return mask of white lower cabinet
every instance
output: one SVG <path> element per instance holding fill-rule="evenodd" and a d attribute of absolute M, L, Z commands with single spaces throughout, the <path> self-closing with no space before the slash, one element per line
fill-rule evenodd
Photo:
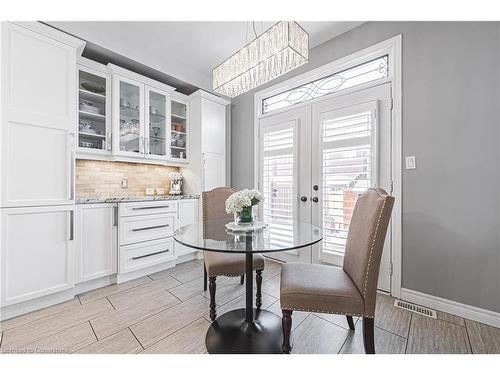
<path fill-rule="evenodd" d="M 118 246 L 119 260 L 117 282 L 121 282 L 145 275 L 173 265 L 165 264 L 176 260 L 173 237 L 179 210 L 178 201 L 149 201 L 143 202 L 119 203 L 119 242 Z"/>
<path fill-rule="evenodd" d="M 120 249 L 120 273 L 125 273 L 139 270 L 151 266 L 170 261 L 174 259 L 174 251 L 173 238 L 167 238 L 165 239 L 156 240 L 130 245 L 122 246 Z"/>
<path fill-rule="evenodd" d="M 2 307 L 19 303 L 66 290 L 74 287 L 74 218 L 74 205 L 69 205 L 55 206 L 1 209 L 1 297 L 0 302 Z"/>
<path fill-rule="evenodd" d="M 164 238 L 173 235 L 174 227 L 175 213 L 158 215 L 158 214 L 139 216 L 120 218 L 120 245 L 124 245 Z"/>
<path fill-rule="evenodd" d="M 193 224 L 197 224 L 199 221 L 199 199 L 187 199 L 178 201 L 178 219 L 176 225 L 176 229 L 186 225 Z M 192 248 L 187 247 L 175 241 L 175 253 L 177 257 L 179 257 L 191 253 L 197 252 L 197 250 Z"/>
<path fill-rule="evenodd" d="M 115 274 L 117 271 L 117 227 L 118 223 L 117 204 L 93 204 L 77 205 L 75 221 L 76 261 L 76 283 L 79 283 Z"/>

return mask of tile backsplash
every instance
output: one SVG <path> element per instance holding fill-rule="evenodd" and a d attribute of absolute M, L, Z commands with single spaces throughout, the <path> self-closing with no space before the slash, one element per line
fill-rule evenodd
<path fill-rule="evenodd" d="M 135 163 L 102 161 L 84 160 L 76 160 L 76 198 L 107 198 L 138 197 L 145 196 L 146 188 L 165 188 L 166 195 L 170 189 L 170 180 L 168 176 L 169 172 L 179 171 L 179 168 L 166 166 Z M 121 183 L 124 178 L 128 178 L 128 188 L 122 188 Z"/>

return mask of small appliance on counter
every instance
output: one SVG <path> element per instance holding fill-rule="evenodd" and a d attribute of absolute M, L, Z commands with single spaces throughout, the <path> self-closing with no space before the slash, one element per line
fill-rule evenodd
<path fill-rule="evenodd" d="M 170 189 L 169 194 L 172 195 L 182 195 L 182 181 L 183 177 L 181 173 L 177 172 L 172 172 L 168 174 L 171 181 L 170 184 Z"/>

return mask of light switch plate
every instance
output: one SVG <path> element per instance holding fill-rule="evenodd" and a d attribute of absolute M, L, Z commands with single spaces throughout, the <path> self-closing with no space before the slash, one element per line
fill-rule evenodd
<path fill-rule="evenodd" d="M 146 188 L 146 195 L 149 196 L 153 196 L 155 192 L 155 189 L 153 188 Z"/>
<path fill-rule="evenodd" d="M 414 156 L 406 156 L 405 159 L 405 169 L 409 170 L 410 169 L 416 169 L 416 157 Z"/>
<path fill-rule="evenodd" d="M 159 195 L 164 195 L 165 193 L 165 188 L 156 188 L 155 191 L 156 189 L 156 194 Z"/>
<path fill-rule="evenodd" d="M 128 178 L 123 178 L 121 182 L 121 188 L 128 188 Z"/>

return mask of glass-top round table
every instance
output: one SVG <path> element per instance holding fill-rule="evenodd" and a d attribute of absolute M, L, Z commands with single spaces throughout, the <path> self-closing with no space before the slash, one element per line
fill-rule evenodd
<path fill-rule="evenodd" d="M 305 248 L 322 240 L 322 233 L 319 227 L 311 224 L 293 221 L 288 224 L 271 224 L 262 229 L 245 232 L 234 232 L 226 229 L 227 220 L 209 220 L 203 225 L 193 224 L 182 227 L 174 233 L 174 239 L 181 244 L 188 247 L 206 251 L 239 254 L 245 254 L 246 308 L 229 311 L 213 321 L 207 332 L 206 339 L 206 345 L 209 353 L 282 353 L 281 347 L 283 339 L 281 325 L 281 318 L 272 312 L 262 309 L 253 309 L 253 255 L 259 253 L 270 253 Z"/>

